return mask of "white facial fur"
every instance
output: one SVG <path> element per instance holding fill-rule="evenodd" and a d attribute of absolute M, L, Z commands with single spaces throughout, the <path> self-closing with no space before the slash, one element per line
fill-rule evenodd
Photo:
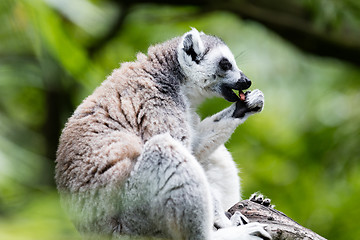
<path fill-rule="evenodd" d="M 231 83 L 235 84 L 241 77 L 241 70 L 237 67 L 235 59 L 232 53 L 229 48 L 225 45 L 219 45 L 207 54 L 202 65 L 204 65 L 204 70 L 212 74 L 210 78 L 204 81 L 203 88 L 221 95 L 220 91 L 219 86 L 224 83 Z M 227 71 L 222 71 L 219 67 L 219 62 L 222 58 L 226 58 L 232 65 L 232 69 Z"/>
<path fill-rule="evenodd" d="M 190 101 L 192 105 L 197 105 L 203 101 L 206 98 L 214 96 L 221 96 L 221 90 L 220 86 L 225 83 L 234 84 L 241 78 L 241 70 L 237 67 L 235 59 L 229 48 L 224 44 L 218 44 L 206 51 L 203 41 L 200 36 L 204 33 L 200 33 L 195 29 L 193 29 L 184 35 L 178 48 L 178 60 L 185 76 L 186 76 L 186 82 L 183 87 L 183 91 Z M 226 59 L 231 63 L 232 67 L 230 70 L 222 71 L 219 65 L 220 60 L 224 58 Z M 188 46 L 191 40 L 193 51 L 193 56 L 189 55 L 184 49 Z M 196 54 L 196 58 L 194 59 L 195 54 Z"/>

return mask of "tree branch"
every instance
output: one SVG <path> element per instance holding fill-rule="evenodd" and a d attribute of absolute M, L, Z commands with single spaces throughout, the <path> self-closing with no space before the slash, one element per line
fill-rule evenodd
<path fill-rule="evenodd" d="M 272 9 L 266 8 L 263 6 L 245 2 L 239 6 L 232 6 L 236 7 L 232 12 L 245 19 L 254 20 L 261 23 L 302 50 L 316 55 L 323 56 L 333 57 L 350 62 L 356 65 L 360 65 L 360 41 L 357 40 L 359 36 L 354 36 L 350 33 L 346 34 L 338 34 L 326 29 L 319 29 L 314 26 L 314 24 L 309 16 L 311 14 L 304 9 L 300 11 L 295 16 L 293 12 L 284 12 Z"/>
<path fill-rule="evenodd" d="M 314 232 L 300 225 L 296 222 L 281 212 L 272 208 L 247 200 L 243 200 L 232 207 L 228 211 L 231 215 L 235 213 L 235 211 L 240 211 L 244 215 L 252 222 L 252 221 L 263 223 L 267 225 L 265 228 L 269 233 L 273 240 L 301 240 L 305 239 L 314 240 L 327 240 Z"/>
<path fill-rule="evenodd" d="M 351 63 L 360 66 L 360 40 L 359 42 L 360 32 L 356 29 L 345 29 L 340 27 L 335 30 L 327 27 L 320 27 L 316 26 L 313 14 L 310 10 L 294 1 L 290 1 L 278 0 L 269 2 L 265 0 L 245 0 L 239 1 L 225 0 L 219 5 L 217 1 L 211 0 L 131 0 L 123 0 L 123 2 L 134 5 L 144 3 L 164 4 L 177 6 L 182 5 L 191 5 L 213 11 L 222 10 L 234 13 L 241 18 L 256 21 L 262 24 L 302 50 L 309 53 L 316 55 L 337 58 Z"/>

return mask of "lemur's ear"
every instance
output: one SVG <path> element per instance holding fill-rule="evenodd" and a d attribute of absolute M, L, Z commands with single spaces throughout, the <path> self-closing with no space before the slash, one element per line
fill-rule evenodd
<path fill-rule="evenodd" d="M 184 34 L 180 43 L 179 48 L 180 54 L 183 55 L 184 59 L 181 59 L 186 62 L 191 63 L 188 61 L 192 61 L 198 64 L 203 56 L 204 52 L 204 46 L 200 36 L 200 34 L 197 29 L 193 28 L 192 29 L 192 30 Z"/>

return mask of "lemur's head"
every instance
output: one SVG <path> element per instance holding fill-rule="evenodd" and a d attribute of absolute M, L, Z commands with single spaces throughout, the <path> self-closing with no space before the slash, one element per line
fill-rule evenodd
<path fill-rule="evenodd" d="M 209 96 L 221 96 L 228 101 L 234 102 L 240 99 L 232 90 L 243 90 L 248 88 L 251 86 L 251 82 L 242 72 L 237 66 L 234 56 L 224 42 L 216 37 L 207 35 L 194 29 L 184 34 L 181 39 L 177 50 L 179 63 L 182 71 L 186 78 L 184 85 L 185 94 L 189 97 L 191 101 L 198 102 Z"/>

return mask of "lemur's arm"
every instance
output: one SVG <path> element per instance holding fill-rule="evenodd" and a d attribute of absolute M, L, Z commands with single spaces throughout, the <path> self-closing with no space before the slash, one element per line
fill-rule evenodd
<path fill-rule="evenodd" d="M 245 121 L 249 116 L 262 110 L 264 103 L 264 98 L 263 93 L 259 90 L 254 90 L 254 91 L 246 93 L 246 97 L 245 101 L 239 101 L 235 103 L 220 112 L 213 115 L 205 119 L 199 123 L 196 129 L 196 133 L 195 140 L 193 143 L 193 152 L 199 161 L 206 158 L 215 150 L 221 145 L 225 143 L 229 139 L 231 135 L 235 130 L 237 126 Z"/>

